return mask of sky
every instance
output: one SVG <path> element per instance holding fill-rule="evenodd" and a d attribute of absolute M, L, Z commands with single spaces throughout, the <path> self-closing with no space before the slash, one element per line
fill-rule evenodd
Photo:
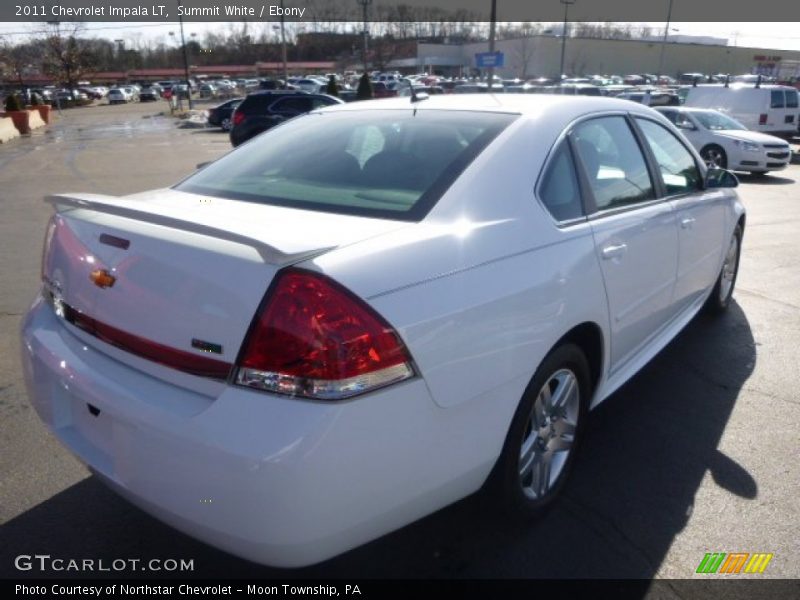
<path fill-rule="evenodd" d="M 718 23 L 698 22 L 676 22 L 670 24 L 671 35 L 699 35 L 728 38 L 731 45 L 768 49 L 795 50 L 800 51 L 800 23 L 792 22 L 771 23 L 767 22 L 748 23 L 740 22 L 722 22 Z M 168 39 L 170 30 L 177 35 L 178 27 L 177 23 L 153 23 L 107 22 L 105 23 L 87 23 L 88 31 L 95 36 L 111 39 L 133 40 L 138 36 L 152 39 L 155 43 Z M 40 31 L 47 26 L 37 23 L 16 23 L 0 22 L 0 38 L 15 41 L 28 38 L 31 31 Z M 200 41 L 207 30 L 226 31 L 230 23 L 195 23 L 185 23 L 185 32 L 188 39 L 194 32 Z M 650 26 L 654 32 L 663 31 L 665 23 L 650 22 L 634 24 Z"/>

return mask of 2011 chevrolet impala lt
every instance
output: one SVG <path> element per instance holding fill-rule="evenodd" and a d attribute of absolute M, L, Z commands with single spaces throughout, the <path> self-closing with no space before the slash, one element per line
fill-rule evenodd
<path fill-rule="evenodd" d="M 150 514 L 191 535 L 253 561 L 288 567 L 315 563 L 387 533 L 485 487 L 501 509 L 522 517 L 542 512 L 564 486 L 589 410 L 609 396 L 669 342 L 703 308 L 721 312 L 731 303 L 746 218 L 730 172 L 707 168 L 697 153 L 666 118 L 649 108 L 622 100 L 589 97 L 467 95 L 380 100 L 325 108 L 281 124 L 171 187 L 124 197 L 83 194 L 55 195 L 42 258 L 42 287 L 22 325 L 22 355 L 31 403 L 56 437 L 114 489 Z"/>

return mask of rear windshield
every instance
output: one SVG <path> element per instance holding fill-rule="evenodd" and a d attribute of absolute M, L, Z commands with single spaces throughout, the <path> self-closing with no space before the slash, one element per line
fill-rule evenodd
<path fill-rule="evenodd" d="M 175 189 L 198 194 L 327 212 L 412 221 L 420 221 L 469 163 L 518 115 L 488 112 L 417 110 L 411 107 L 400 110 L 347 111 L 311 114 L 291 120 L 260 135 L 178 184 Z"/>

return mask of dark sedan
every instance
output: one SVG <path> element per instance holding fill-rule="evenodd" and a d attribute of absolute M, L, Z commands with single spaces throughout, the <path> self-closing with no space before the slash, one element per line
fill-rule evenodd
<path fill-rule="evenodd" d="M 300 91 L 275 90 L 256 92 L 248 95 L 236 108 L 232 117 L 232 128 L 230 132 L 230 139 L 233 146 L 237 146 L 255 136 L 286 120 L 325 106 L 344 103 L 338 98 L 322 94 L 312 94 Z"/>
<path fill-rule="evenodd" d="M 210 126 L 219 127 L 224 131 L 230 131 L 232 127 L 232 116 L 235 109 L 244 98 L 239 97 L 229 100 L 207 110 L 207 122 Z"/>

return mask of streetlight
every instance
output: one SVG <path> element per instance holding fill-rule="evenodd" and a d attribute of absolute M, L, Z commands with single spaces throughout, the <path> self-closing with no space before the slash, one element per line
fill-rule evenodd
<path fill-rule="evenodd" d="M 565 48 L 567 35 L 568 13 L 569 6 L 575 4 L 576 0 L 559 0 L 559 2 L 565 6 L 562 36 L 560 68 L 558 77 L 560 83 L 564 75 L 565 52 Z"/>
<path fill-rule="evenodd" d="M 496 0 L 492 0 L 491 3 L 490 24 L 489 41 L 489 53 L 493 55 L 495 51 L 496 23 Z M 491 62 L 487 72 L 488 82 L 487 92 L 491 94 L 494 75 L 494 62 Z M 490 60 L 494 61 L 494 57 Z"/>
<path fill-rule="evenodd" d="M 363 15 L 363 30 L 362 32 L 363 36 L 362 59 L 364 69 L 364 73 L 367 73 L 368 66 L 367 61 L 368 28 L 367 24 L 368 14 L 368 7 L 372 2 L 372 0 L 355 0 L 362 7 Z"/>
<path fill-rule="evenodd" d="M 285 32 L 285 19 L 284 0 L 280 1 L 281 12 L 280 21 L 281 43 L 284 88 L 288 88 L 288 75 L 287 52 L 287 48 Z"/>
<path fill-rule="evenodd" d="M 184 70 L 187 88 L 188 104 L 190 111 L 193 107 L 191 92 L 191 85 L 189 79 L 189 65 L 182 17 L 182 4 L 181 0 L 177 0 L 178 8 L 179 23 L 181 38 L 183 59 L 184 65 Z"/>
<path fill-rule="evenodd" d="M 662 74 L 663 68 L 664 58 L 664 54 L 666 43 L 668 37 L 673 3 L 673 0 L 669 0 L 667 19 L 662 40 L 660 54 L 659 67 L 657 72 L 657 76 L 656 83 Z"/>

